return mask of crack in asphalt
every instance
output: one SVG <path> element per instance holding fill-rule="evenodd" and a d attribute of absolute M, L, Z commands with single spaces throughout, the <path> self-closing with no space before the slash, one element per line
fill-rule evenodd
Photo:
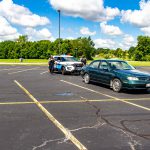
<path fill-rule="evenodd" d="M 47 140 L 43 142 L 43 143 L 38 146 L 34 146 L 32 150 L 35 150 L 39 148 L 43 148 L 45 146 L 49 143 L 56 142 L 59 144 L 65 143 L 67 144 L 71 144 L 73 143 L 69 142 L 70 133 L 73 132 L 75 132 L 86 129 L 97 129 L 105 125 L 108 125 L 115 130 L 123 133 L 123 135 L 125 135 L 128 140 L 128 144 L 131 150 L 137 150 L 137 147 L 143 145 L 139 142 L 141 141 L 135 140 L 135 138 L 136 136 L 141 137 L 147 140 L 150 140 L 149 134 L 140 134 L 133 131 L 128 128 L 125 124 L 126 121 L 130 121 L 128 120 L 124 120 L 120 121 L 120 123 L 122 127 L 116 125 L 112 123 L 102 115 L 101 110 L 102 109 L 98 107 L 89 101 L 85 98 L 80 96 L 81 99 L 85 100 L 86 104 L 90 105 L 90 106 L 96 110 L 95 114 L 97 119 L 96 124 L 95 124 L 91 126 L 84 126 L 79 128 L 73 129 L 67 129 L 68 131 L 68 135 L 66 137 L 58 139 L 51 140 Z M 142 121 L 140 120 L 134 120 L 131 122 Z"/>
<path fill-rule="evenodd" d="M 106 124 L 104 123 L 102 123 L 98 121 L 98 123 L 92 126 L 85 126 L 78 128 L 70 130 L 68 131 L 73 132 L 74 132 L 85 129 L 98 129 L 98 128 L 103 126 L 104 125 Z"/>
<path fill-rule="evenodd" d="M 124 120 L 120 121 L 121 125 L 125 128 L 123 129 L 127 129 L 125 130 L 131 133 L 141 137 L 145 139 L 150 140 L 150 134 L 144 134 L 135 132 L 128 128 L 125 124 L 127 122 L 135 122 L 133 123 L 137 122 L 148 121 L 150 121 L 150 119 L 145 119 L 141 120 Z"/>
<path fill-rule="evenodd" d="M 90 102 L 85 98 L 80 96 L 80 98 L 84 99 L 88 105 L 89 105 L 95 109 L 96 111 L 95 113 L 97 117 L 97 121 L 98 120 L 104 123 L 105 124 L 109 125 L 109 126 L 118 131 L 120 131 L 125 135 L 126 135 L 127 138 L 129 138 L 129 142 L 128 143 L 131 149 L 132 150 L 136 150 L 136 146 L 141 146 L 142 144 L 138 141 L 134 139 L 134 136 L 138 136 L 140 135 L 135 133 L 136 132 L 131 132 L 128 128 L 127 130 L 127 126 L 125 129 L 123 125 L 123 128 L 119 126 L 113 124 L 107 119 L 101 115 L 101 109 L 99 108 L 95 105 Z M 143 136 L 139 136 L 141 137 L 146 138 Z"/>
<path fill-rule="evenodd" d="M 68 142 L 69 138 L 67 136 L 66 138 L 62 138 L 50 140 L 46 140 L 41 144 L 37 146 L 35 146 L 31 149 L 34 150 L 41 149 L 42 148 L 46 146 L 47 146 L 48 143 L 57 142 L 57 144 L 68 143 L 66 144 L 71 144 L 71 142 Z"/>

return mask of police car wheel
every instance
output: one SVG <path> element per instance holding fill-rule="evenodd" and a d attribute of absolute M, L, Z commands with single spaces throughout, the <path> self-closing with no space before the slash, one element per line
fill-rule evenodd
<path fill-rule="evenodd" d="M 65 75 L 66 73 L 64 66 L 62 69 L 62 75 Z"/>

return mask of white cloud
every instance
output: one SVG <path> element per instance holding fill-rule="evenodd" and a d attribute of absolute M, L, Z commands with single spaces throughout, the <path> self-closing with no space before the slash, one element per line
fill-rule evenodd
<path fill-rule="evenodd" d="M 106 15 L 106 20 L 110 20 L 114 19 L 114 17 L 119 15 L 120 13 L 119 9 L 117 8 L 106 7 L 105 13 Z"/>
<path fill-rule="evenodd" d="M 77 39 L 74 37 L 68 37 L 65 39 L 72 40 Z"/>
<path fill-rule="evenodd" d="M 117 45 L 118 47 L 124 49 L 122 50 L 127 50 L 132 46 L 136 46 L 137 42 L 132 35 L 130 35 L 126 34 L 126 36 L 125 34 L 121 42 L 122 43 L 120 43 Z"/>
<path fill-rule="evenodd" d="M 110 39 L 95 39 L 94 41 L 96 49 L 97 48 L 104 48 L 115 49 L 120 48 L 124 50 L 128 50 L 131 46 L 136 46 L 137 42 L 134 38 L 133 36 L 126 34 L 122 39 L 121 38 L 119 42 L 117 39 L 117 42 L 114 38 L 114 40 Z"/>
<path fill-rule="evenodd" d="M 141 28 L 141 32 L 142 31 L 146 34 L 144 35 L 150 36 L 150 25 L 149 27 Z"/>
<path fill-rule="evenodd" d="M 130 46 L 134 44 L 135 40 L 133 36 L 129 35 L 126 34 L 123 39 L 124 44 L 128 46 Z"/>
<path fill-rule="evenodd" d="M 92 32 L 90 31 L 88 27 L 83 27 L 80 29 L 80 33 L 83 35 L 87 35 L 91 36 L 96 34 L 96 31 Z"/>
<path fill-rule="evenodd" d="M 13 40 L 19 39 L 18 38 L 20 34 L 18 33 L 10 35 L 0 36 L 0 41 Z"/>
<path fill-rule="evenodd" d="M 124 22 L 128 22 L 135 25 L 139 27 L 150 27 L 150 16 L 149 18 L 150 14 L 150 0 L 146 1 L 145 0 L 141 0 L 139 4 L 140 6 L 140 10 L 135 10 L 131 11 L 133 10 L 122 11 L 122 19 L 120 19 Z"/>
<path fill-rule="evenodd" d="M 9 23 L 4 17 L 0 16 L 0 36 L 5 36 L 15 34 L 17 33 L 17 29 L 12 27 Z"/>
<path fill-rule="evenodd" d="M 94 39 L 95 47 L 98 48 L 107 48 L 114 49 L 116 44 L 113 40 L 109 39 L 96 39 L 95 41 Z"/>
<path fill-rule="evenodd" d="M 102 33 L 109 35 L 115 36 L 120 35 L 124 34 L 123 33 L 120 29 L 119 27 L 112 25 L 107 25 L 107 23 L 106 22 L 102 22 L 101 24 L 100 22 L 100 25 Z"/>
<path fill-rule="evenodd" d="M 14 4 L 12 0 L 2 0 L 0 3 L 0 16 L 1 16 L 5 17 L 8 21 L 14 24 L 15 24 L 28 27 L 33 27 L 45 25 L 50 23 L 49 19 L 45 17 L 41 17 L 37 15 L 32 13 L 29 9 L 19 5 L 15 4 Z"/>
<path fill-rule="evenodd" d="M 13 40 L 18 38 L 19 34 L 17 31 L 17 29 L 11 26 L 9 23 L 5 18 L 0 16 L 0 41 L 9 40 Z"/>
<path fill-rule="evenodd" d="M 52 35 L 50 31 L 46 28 L 40 29 L 42 30 L 37 30 L 32 28 L 28 28 L 26 29 L 25 30 L 25 34 L 28 35 L 29 40 L 33 41 L 44 40 L 49 40 L 53 41 L 54 40 L 54 36 L 53 38 Z"/>
<path fill-rule="evenodd" d="M 60 0 L 49 0 L 49 1 L 53 8 L 57 10 L 61 10 L 62 13 L 66 15 L 75 17 L 79 17 L 90 20 L 95 21 L 105 21 L 109 20 L 114 19 L 114 17 L 120 14 L 120 12 L 118 8 L 109 8 L 111 7 L 104 8 L 103 4 L 103 0 L 61 0 L 61 3 Z"/>

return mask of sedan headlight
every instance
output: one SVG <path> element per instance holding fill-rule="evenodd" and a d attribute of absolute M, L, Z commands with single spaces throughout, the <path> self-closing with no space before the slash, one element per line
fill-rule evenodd
<path fill-rule="evenodd" d="M 136 77 L 128 77 L 127 79 L 130 80 L 137 81 L 140 80 Z"/>

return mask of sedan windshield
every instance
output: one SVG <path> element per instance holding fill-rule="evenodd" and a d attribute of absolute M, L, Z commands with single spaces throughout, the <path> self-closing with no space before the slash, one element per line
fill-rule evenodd
<path fill-rule="evenodd" d="M 126 62 L 122 61 L 111 61 L 113 62 L 109 62 L 112 69 L 126 70 L 131 70 L 136 69 L 130 65 Z"/>

